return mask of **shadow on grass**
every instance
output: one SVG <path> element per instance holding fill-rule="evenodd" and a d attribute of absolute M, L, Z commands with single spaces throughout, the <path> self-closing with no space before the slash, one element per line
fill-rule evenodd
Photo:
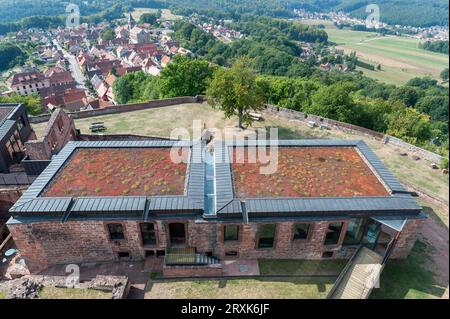
<path fill-rule="evenodd" d="M 424 206 L 422 204 L 423 211 L 427 214 L 441 227 L 445 229 L 447 229 L 447 236 L 448 234 L 448 227 L 443 221 L 441 217 L 438 213 L 436 213 L 434 209 L 432 207 Z"/>
<path fill-rule="evenodd" d="M 281 259 L 258 259 L 261 276 L 334 276 L 338 276 L 346 265 L 348 261 L 343 259 L 327 260 L 303 260 Z"/>
<path fill-rule="evenodd" d="M 410 298 L 417 299 L 440 298 L 444 293 L 448 283 L 438 283 L 435 279 L 434 273 L 426 269 L 426 263 L 430 256 L 430 252 L 434 247 L 420 241 L 416 241 L 411 253 L 405 260 L 392 260 L 388 262 L 381 276 L 380 288 L 373 291 L 371 298 L 380 299 L 399 299 Z"/>
<path fill-rule="evenodd" d="M 280 140 L 297 139 L 316 139 L 320 138 L 329 139 L 330 137 L 325 136 L 325 132 L 323 137 L 318 137 L 318 132 L 321 129 L 317 128 L 311 128 L 311 133 L 303 131 L 301 132 L 287 127 L 279 126 L 266 126 L 264 127 L 267 132 L 270 132 L 270 128 L 277 128 L 278 130 L 278 137 Z"/>

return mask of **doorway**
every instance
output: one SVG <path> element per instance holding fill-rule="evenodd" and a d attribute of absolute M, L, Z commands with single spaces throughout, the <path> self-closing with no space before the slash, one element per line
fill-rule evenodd
<path fill-rule="evenodd" d="M 172 223 L 170 224 L 169 224 L 170 244 L 173 246 L 184 246 L 186 243 L 185 223 Z"/>

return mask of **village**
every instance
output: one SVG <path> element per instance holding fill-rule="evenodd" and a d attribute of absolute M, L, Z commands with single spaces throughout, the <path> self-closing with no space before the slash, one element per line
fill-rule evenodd
<path fill-rule="evenodd" d="M 368 21 L 365 19 L 359 19 L 347 13 L 334 11 L 328 12 L 312 12 L 300 9 L 294 9 L 294 12 L 298 19 L 305 20 L 327 20 L 332 22 L 337 26 L 347 26 L 355 28 L 372 28 L 376 30 L 386 30 L 391 32 L 394 34 L 418 39 L 428 41 L 437 41 L 435 40 L 445 41 L 449 41 L 449 31 L 448 26 L 437 26 L 421 27 L 398 25 L 390 25 L 381 21 L 371 21 L 368 26 Z"/>
<path fill-rule="evenodd" d="M 158 76 L 163 68 L 169 65 L 175 55 L 193 55 L 190 51 L 181 47 L 179 43 L 171 38 L 173 22 L 158 20 L 158 25 L 154 27 L 147 23 L 137 23 L 130 14 L 124 21 L 118 21 L 123 25 L 117 25 L 113 30 L 107 22 L 96 25 L 82 24 L 75 28 L 61 28 L 45 31 L 37 29 L 32 29 L 17 33 L 14 38 L 18 41 L 31 41 L 39 44 L 36 49 L 39 65 L 25 66 L 18 72 L 11 75 L 6 82 L 9 91 L 0 93 L 4 96 L 9 96 L 15 93 L 24 96 L 38 94 L 40 98 L 44 112 L 50 112 L 58 108 L 63 108 L 70 112 L 102 108 L 117 104 L 114 97 L 113 86 L 116 79 L 128 73 L 142 71 L 147 74 Z M 113 35 L 109 37 L 101 36 L 111 30 Z"/>

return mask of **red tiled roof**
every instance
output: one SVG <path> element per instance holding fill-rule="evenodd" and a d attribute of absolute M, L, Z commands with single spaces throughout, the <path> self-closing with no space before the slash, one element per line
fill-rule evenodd
<path fill-rule="evenodd" d="M 65 71 L 61 72 L 54 73 L 50 76 L 48 77 L 50 81 L 50 84 L 62 84 L 74 82 L 74 80 L 70 72 L 68 71 Z"/>

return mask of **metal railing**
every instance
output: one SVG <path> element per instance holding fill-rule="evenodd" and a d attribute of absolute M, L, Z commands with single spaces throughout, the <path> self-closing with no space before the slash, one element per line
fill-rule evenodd
<path fill-rule="evenodd" d="M 193 254 L 187 254 L 169 253 L 165 255 L 165 265 L 169 265 L 176 266 L 176 265 L 183 266 L 203 266 L 220 263 L 216 257 L 210 257 L 204 254 L 197 253 Z"/>
<path fill-rule="evenodd" d="M 343 279 L 347 272 L 353 264 L 354 261 L 361 250 L 363 246 L 364 245 L 359 245 L 357 249 L 350 259 L 349 260 L 344 268 L 339 275 L 330 291 L 328 293 L 326 297 L 326 299 L 332 299 L 334 294 L 336 291 L 339 285 Z"/>

